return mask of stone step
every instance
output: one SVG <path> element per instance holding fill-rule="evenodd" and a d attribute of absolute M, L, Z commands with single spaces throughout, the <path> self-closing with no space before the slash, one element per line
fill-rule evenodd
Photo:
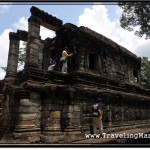
<path fill-rule="evenodd" d="M 41 142 L 45 144 L 51 144 L 49 143 L 53 144 L 58 143 L 56 144 L 61 143 L 63 143 L 64 139 L 65 141 L 65 136 L 64 135 L 60 135 L 56 136 L 58 135 L 53 136 L 41 135 Z"/>
<path fill-rule="evenodd" d="M 54 79 L 53 81 L 56 83 L 60 84 L 64 84 L 65 82 L 66 81 Z"/>

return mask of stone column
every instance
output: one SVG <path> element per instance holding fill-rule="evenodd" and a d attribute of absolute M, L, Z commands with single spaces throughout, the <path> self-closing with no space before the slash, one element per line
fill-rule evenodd
<path fill-rule="evenodd" d="M 16 77 L 17 73 L 18 60 L 19 52 L 19 44 L 20 42 L 19 37 L 16 33 L 12 32 L 10 32 L 9 35 L 10 44 L 9 45 L 9 51 L 8 58 L 7 67 L 6 74 L 6 78 L 12 78 Z"/>
<path fill-rule="evenodd" d="M 28 34 L 27 45 L 26 60 L 25 68 L 28 67 L 34 67 L 38 68 L 39 52 L 41 42 L 40 39 L 41 39 L 40 36 L 40 28 L 41 20 L 33 16 L 31 16 L 28 20 L 29 24 L 28 25 Z"/>
<path fill-rule="evenodd" d="M 62 30 L 58 30 L 57 32 L 56 30 L 56 39 L 55 44 L 56 58 L 56 67 L 55 67 L 57 71 L 61 71 L 61 67 L 62 67 L 60 63 L 60 59 L 62 55 L 62 52 L 64 47 L 62 47 L 63 40 L 63 36 L 61 35 L 63 35 Z"/>
<path fill-rule="evenodd" d="M 32 91 L 31 93 L 27 91 L 23 90 L 19 92 L 20 96 L 20 97 L 18 101 L 16 108 L 15 117 L 17 120 L 15 120 L 14 124 L 16 124 L 15 126 L 14 135 L 13 133 L 14 137 L 15 140 L 19 140 L 20 143 L 23 142 L 27 143 L 38 142 L 40 141 L 40 137 L 39 135 L 41 131 L 41 103 L 40 94 Z M 18 110 L 17 108 L 18 106 Z"/>
<path fill-rule="evenodd" d="M 80 48 L 80 55 L 79 53 L 80 57 L 79 55 L 80 59 L 79 66 L 79 70 L 82 70 L 80 71 L 84 70 L 85 61 L 85 57 L 84 54 L 85 56 L 84 49 L 82 48 Z"/>
<path fill-rule="evenodd" d="M 41 40 L 40 50 L 39 48 L 39 53 L 38 64 L 40 69 L 42 69 L 43 55 L 44 44 Z"/>

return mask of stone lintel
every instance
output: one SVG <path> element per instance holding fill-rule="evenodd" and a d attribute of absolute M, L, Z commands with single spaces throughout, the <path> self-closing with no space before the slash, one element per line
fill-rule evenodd
<path fill-rule="evenodd" d="M 56 26 L 46 22 L 42 22 L 41 25 L 51 30 L 56 31 L 60 29 L 62 28 L 58 26 Z"/>
<path fill-rule="evenodd" d="M 40 24 L 41 24 L 41 19 L 33 15 L 32 15 L 28 18 L 28 22 L 34 22 Z"/>
<path fill-rule="evenodd" d="M 20 40 L 18 34 L 14 32 L 10 32 L 9 34 L 9 38 L 10 40 L 15 39 L 16 40 Z"/>
<path fill-rule="evenodd" d="M 63 23 L 62 20 L 59 19 L 43 11 L 36 7 L 32 6 L 30 10 L 32 15 L 33 16 L 34 16 L 42 20 L 42 22 L 46 22 L 48 24 L 52 26 L 48 26 L 48 28 L 51 27 L 53 27 L 49 29 L 53 30 L 54 29 L 55 30 L 61 28 Z M 45 24 L 46 23 L 43 23 L 43 27 Z"/>
<path fill-rule="evenodd" d="M 25 41 L 27 41 L 28 33 L 27 31 L 21 30 L 17 30 L 17 33 L 20 39 L 20 40 Z"/>

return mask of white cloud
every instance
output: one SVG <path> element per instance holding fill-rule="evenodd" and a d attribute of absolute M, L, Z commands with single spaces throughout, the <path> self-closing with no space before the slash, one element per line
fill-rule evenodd
<path fill-rule="evenodd" d="M 115 10 L 114 14 L 115 13 L 117 18 L 114 19 L 114 21 L 112 21 L 109 19 L 109 15 L 107 9 L 104 5 L 93 5 L 93 7 L 91 9 L 87 8 L 86 7 L 82 15 L 79 16 L 79 21 L 78 26 L 83 26 L 88 27 L 97 32 L 111 39 L 122 46 L 126 48 L 137 55 L 141 57 L 144 56 L 146 56 L 150 58 L 150 51 L 148 51 L 150 43 L 150 40 L 146 40 L 137 36 L 135 36 L 133 32 L 130 32 L 121 28 L 120 25 L 119 18 L 122 12 L 119 7 Z"/>
<path fill-rule="evenodd" d="M 12 5 L 2 5 L 1 3 L 0 8 L 0 14 L 5 14 L 7 11 L 8 13 L 8 11 L 11 6 Z"/>
<path fill-rule="evenodd" d="M 9 32 L 13 31 L 10 29 L 6 29 L 0 36 L 0 67 L 6 67 L 7 65 L 8 54 L 9 46 Z M 1 68 L 0 70 L 0 80 L 4 78 L 5 74 L 5 73 Z"/>
<path fill-rule="evenodd" d="M 14 31 L 12 29 L 8 29 L 4 30 L 4 31 L 0 36 L 0 67 L 3 66 L 1 67 L 6 67 L 7 65 L 8 54 L 9 46 L 9 32 L 17 32 L 15 31 L 18 29 L 22 30 L 26 30 L 27 32 L 28 28 L 28 18 L 22 17 L 17 21 L 17 22 L 12 25 L 17 29 Z M 50 37 L 51 38 L 55 36 L 54 32 L 43 27 L 41 27 L 40 32 L 41 38 L 44 39 L 48 37 Z M 1 68 L 0 70 L 0 80 L 4 78 L 5 74 L 5 73 Z M 22 47 L 22 41 L 20 44 L 20 47 Z"/>
<path fill-rule="evenodd" d="M 26 30 L 27 32 L 28 28 L 28 18 L 22 17 L 17 21 L 17 22 L 12 25 L 17 29 L 24 30 Z"/>

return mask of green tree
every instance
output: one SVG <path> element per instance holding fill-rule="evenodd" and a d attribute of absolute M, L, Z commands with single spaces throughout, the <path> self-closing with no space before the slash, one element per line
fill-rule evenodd
<path fill-rule="evenodd" d="M 150 2 L 120 2 L 118 3 L 120 7 L 121 9 L 122 7 L 123 12 L 121 17 L 120 20 L 121 27 L 129 31 L 133 31 L 136 26 L 135 35 L 142 37 L 144 34 L 146 39 L 150 39 Z"/>
<path fill-rule="evenodd" d="M 22 46 L 23 44 L 23 48 L 20 48 L 19 51 L 18 66 L 18 68 L 24 65 L 26 56 L 26 47 L 27 43 L 25 42 L 23 42 Z M 19 70 L 18 69 L 18 71 L 19 71 Z"/>
<path fill-rule="evenodd" d="M 141 79 L 142 83 L 145 88 L 150 88 L 150 60 L 149 62 L 148 57 L 144 57 L 142 58 L 141 69 Z"/>
<path fill-rule="evenodd" d="M 7 67 L 3 67 L 1 66 L 0 68 L 4 71 L 6 72 Z"/>

